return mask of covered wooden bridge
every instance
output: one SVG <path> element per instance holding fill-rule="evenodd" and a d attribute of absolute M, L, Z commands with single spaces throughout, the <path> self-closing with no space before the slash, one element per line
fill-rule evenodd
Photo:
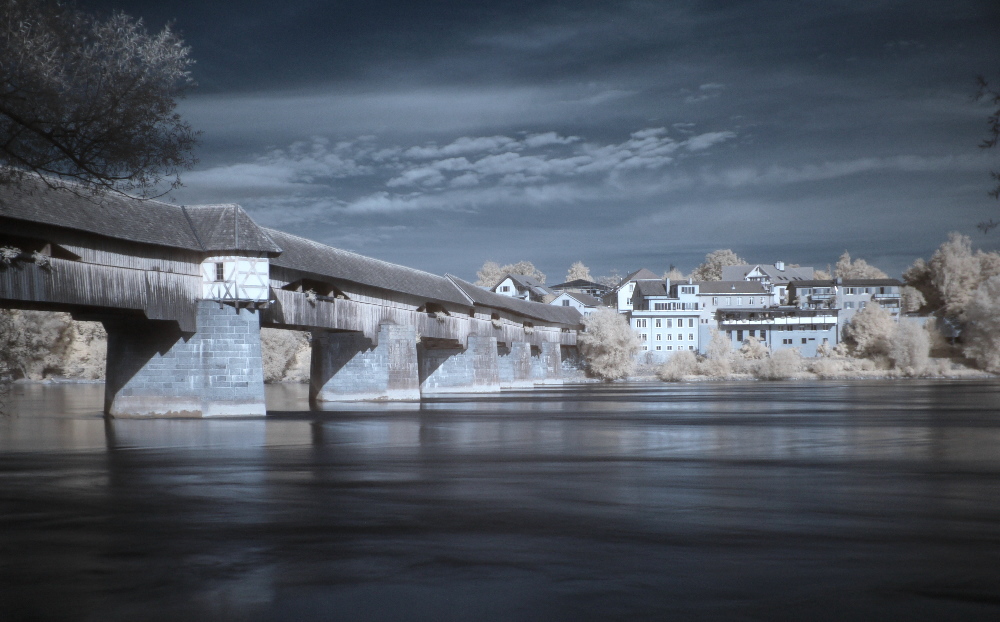
<path fill-rule="evenodd" d="M 561 348 L 574 347 L 581 318 L 575 309 L 533 303 L 497 295 L 452 276 L 439 276 L 341 250 L 280 231 L 260 227 L 237 205 L 183 206 L 111 196 L 94 197 L 71 189 L 52 189 L 39 182 L 35 186 L 0 188 L 0 307 L 71 312 L 76 319 L 103 321 L 109 336 L 105 410 L 114 416 L 264 415 L 260 326 L 313 331 L 311 394 L 313 400 L 413 399 L 444 392 L 490 391 L 560 381 Z"/>

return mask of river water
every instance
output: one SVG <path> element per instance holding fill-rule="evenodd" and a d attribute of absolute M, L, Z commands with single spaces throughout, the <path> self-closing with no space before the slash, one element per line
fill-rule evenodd
<path fill-rule="evenodd" d="M 0 621 L 35 620 L 873 620 L 1000 619 L 1000 381 L 896 381 L 579 385 L 400 404 L 353 405 L 309 413 L 304 386 L 269 386 L 267 420 L 105 420 L 100 414 L 103 385 L 17 385 L 0 423 Z"/>

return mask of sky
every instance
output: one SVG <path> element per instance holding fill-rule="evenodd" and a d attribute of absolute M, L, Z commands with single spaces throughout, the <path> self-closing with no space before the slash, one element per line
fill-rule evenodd
<path fill-rule="evenodd" d="M 928 258 L 952 230 L 968 234 L 981 249 L 1000 248 L 1000 229 L 983 235 L 975 224 L 1000 215 L 1000 202 L 988 196 L 991 169 L 1000 169 L 1000 149 L 980 150 L 990 108 L 973 100 L 977 74 L 1000 84 L 1000 4 L 994 0 L 821 0 L 683 0 L 335 1 L 77 0 L 81 9 L 123 10 L 158 30 L 170 21 L 192 49 L 196 85 L 178 110 L 202 134 L 197 163 L 170 198 L 180 204 L 240 203 L 259 223 L 374 257 L 437 273 L 472 279 L 484 261 L 531 261 L 558 284 L 574 261 L 583 261 L 595 276 L 645 267 L 662 274 L 672 265 L 688 273 L 713 249 L 728 248 L 753 263 L 787 262 L 826 269 L 845 249 L 897 277 L 916 257 Z"/>

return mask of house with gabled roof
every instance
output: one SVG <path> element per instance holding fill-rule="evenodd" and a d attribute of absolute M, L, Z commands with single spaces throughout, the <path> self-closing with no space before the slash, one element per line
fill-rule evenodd
<path fill-rule="evenodd" d="M 582 315 L 588 316 L 599 308 L 604 306 L 601 300 L 585 293 L 569 291 L 563 291 L 556 296 L 549 304 L 557 306 L 569 307 L 577 309 Z"/>
<path fill-rule="evenodd" d="M 494 293 L 530 301 L 546 303 L 556 296 L 555 292 L 533 277 L 525 275 L 509 273 L 496 285 L 491 289 Z"/>
<path fill-rule="evenodd" d="M 772 289 L 775 304 L 788 304 L 788 296 L 787 292 L 789 283 L 793 282 L 814 279 L 815 270 L 811 267 L 789 267 L 781 260 L 772 265 L 766 264 L 748 264 L 722 267 L 722 281 L 737 281 L 742 280 L 759 282 Z"/>
<path fill-rule="evenodd" d="M 636 285 L 636 281 L 641 280 L 660 280 L 659 276 L 648 269 L 642 268 L 626 275 L 619 283 L 619 284 L 603 297 L 605 305 L 615 309 L 620 313 L 629 313 L 632 309 L 632 300 Z"/>
<path fill-rule="evenodd" d="M 838 333 L 841 338 L 844 325 L 850 321 L 856 313 L 872 302 L 876 302 L 890 313 L 895 321 L 899 321 L 901 310 L 901 289 L 904 284 L 896 279 L 849 279 L 838 278 L 826 280 L 807 280 L 794 282 L 790 285 L 789 294 L 794 305 L 801 309 L 838 309 Z"/>

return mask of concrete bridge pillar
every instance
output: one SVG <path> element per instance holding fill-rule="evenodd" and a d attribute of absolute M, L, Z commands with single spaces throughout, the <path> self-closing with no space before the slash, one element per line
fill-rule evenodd
<path fill-rule="evenodd" d="M 263 372 L 261 354 L 259 316 L 247 309 L 238 309 L 209 301 L 199 301 L 197 312 L 197 329 L 195 333 L 181 333 L 176 323 L 138 319 L 109 320 L 104 322 L 108 336 L 105 396 L 105 414 L 116 417 L 176 417 L 265 416 Z"/>
<path fill-rule="evenodd" d="M 316 331 L 313 338 L 310 387 L 310 402 L 377 400 L 420 400 L 415 328 L 408 326 L 381 324 L 376 344 L 359 332 L 333 333 Z"/>
<path fill-rule="evenodd" d="M 503 348 L 498 348 L 499 379 L 501 388 L 531 388 L 534 383 L 532 378 L 531 347 L 527 342 L 511 342 L 509 347 Z"/>
<path fill-rule="evenodd" d="M 499 364 L 496 337 L 469 336 L 467 348 L 432 347 L 422 344 L 419 349 L 420 389 L 422 395 L 428 395 L 454 393 L 473 393 L 500 392 Z"/>
<path fill-rule="evenodd" d="M 532 371 L 532 378 L 535 385 L 562 384 L 561 363 L 561 349 L 559 343 L 543 342 L 538 350 L 537 355 L 533 350 L 531 359 Z"/>

